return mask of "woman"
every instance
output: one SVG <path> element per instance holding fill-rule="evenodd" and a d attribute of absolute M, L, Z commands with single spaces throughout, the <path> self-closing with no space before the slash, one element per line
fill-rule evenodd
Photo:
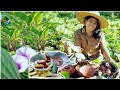
<path fill-rule="evenodd" d="M 74 32 L 74 45 L 73 45 L 69 42 L 67 42 L 67 48 L 72 48 L 76 53 L 77 51 L 77 59 L 79 63 L 82 59 L 93 60 L 94 60 L 98 58 L 102 61 L 103 60 L 102 55 L 108 62 L 112 62 L 115 63 L 115 61 L 111 58 L 108 50 L 105 43 L 105 39 L 104 34 L 101 29 L 106 28 L 108 27 L 108 23 L 107 20 L 100 16 L 99 12 L 97 11 L 78 11 L 80 12 L 76 12 L 76 17 L 80 23 L 84 25 L 83 28 L 79 29 Z"/>

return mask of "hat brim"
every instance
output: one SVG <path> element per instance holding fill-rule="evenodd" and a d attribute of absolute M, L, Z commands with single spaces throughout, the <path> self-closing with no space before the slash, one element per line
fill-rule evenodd
<path fill-rule="evenodd" d="M 92 16 L 98 19 L 99 20 L 100 28 L 103 29 L 103 28 L 107 28 L 109 24 L 108 25 L 108 21 L 104 18 L 95 14 L 90 13 L 85 11 L 79 11 L 81 12 L 76 12 L 76 17 L 80 23 L 85 25 L 84 20 L 85 17 L 88 16 Z"/>

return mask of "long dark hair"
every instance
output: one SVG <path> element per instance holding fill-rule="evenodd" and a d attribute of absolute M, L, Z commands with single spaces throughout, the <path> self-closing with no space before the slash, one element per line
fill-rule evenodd
<path fill-rule="evenodd" d="M 101 38 L 101 34 L 99 21 L 98 19 L 92 16 L 87 16 L 86 18 L 85 16 L 84 23 L 86 19 L 87 20 L 91 18 L 95 18 L 97 21 L 97 25 L 92 36 L 96 39 L 100 39 Z M 83 28 L 85 27 L 87 26 L 83 26 Z"/>

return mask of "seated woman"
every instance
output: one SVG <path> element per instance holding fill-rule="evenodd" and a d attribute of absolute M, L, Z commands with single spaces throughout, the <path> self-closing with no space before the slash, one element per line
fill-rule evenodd
<path fill-rule="evenodd" d="M 91 61 L 96 59 L 98 58 L 102 61 L 104 57 L 106 61 L 114 63 L 116 62 L 111 58 L 108 50 L 106 46 L 106 43 L 103 31 L 102 30 L 103 28 L 107 28 L 108 27 L 108 23 L 107 20 L 100 16 L 99 12 L 97 11 L 78 11 L 80 12 L 76 12 L 76 16 L 79 22 L 84 25 L 81 29 L 76 30 L 74 33 L 74 45 L 69 42 L 70 41 L 66 42 L 65 48 L 66 52 L 65 50 L 66 54 L 69 47 L 70 48 L 77 53 L 77 58 L 78 62 L 81 62 L 81 60 L 86 59 Z"/>

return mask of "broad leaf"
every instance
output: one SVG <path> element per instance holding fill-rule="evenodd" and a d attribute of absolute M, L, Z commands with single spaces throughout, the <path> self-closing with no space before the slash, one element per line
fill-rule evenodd
<path fill-rule="evenodd" d="M 101 63 L 99 59 L 95 59 L 94 61 L 93 59 L 93 62 L 99 65 L 101 64 L 99 63 Z"/>
<path fill-rule="evenodd" d="M 22 20 L 26 22 L 29 27 L 32 20 L 32 17 L 27 15 L 25 12 L 17 12 L 14 14 Z"/>
<path fill-rule="evenodd" d="M 13 60 L 8 51 L 3 48 L 1 48 L 1 78 L 4 79 L 20 79 L 20 78 L 17 65 L 16 64 Z"/>
<path fill-rule="evenodd" d="M 58 68 L 55 62 L 51 63 L 53 64 L 52 73 L 54 73 L 52 74 L 57 73 Z"/>
<path fill-rule="evenodd" d="M 62 71 L 61 73 L 65 78 L 66 79 L 70 79 L 70 73 L 67 71 Z"/>
<path fill-rule="evenodd" d="M 39 59 L 40 60 L 41 60 L 45 59 L 41 53 L 36 54 L 38 55 L 33 56 L 30 60 L 32 62 L 34 62 Z"/>

